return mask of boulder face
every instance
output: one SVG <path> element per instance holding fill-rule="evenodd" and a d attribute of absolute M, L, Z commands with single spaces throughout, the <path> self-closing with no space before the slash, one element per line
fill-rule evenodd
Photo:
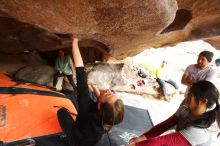
<path fill-rule="evenodd" d="M 22 80 L 43 85 L 50 87 L 54 86 L 52 84 L 53 78 L 55 71 L 55 69 L 49 66 L 45 65 L 33 65 L 31 66 L 27 66 L 23 68 L 16 72 L 17 73 L 13 76 L 15 77 Z M 46 70 L 46 74 L 45 72 Z"/>
<path fill-rule="evenodd" d="M 39 65 L 47 65 L 47 62 L 40 57 L 37 53 L 31 52 L 32 53 L 28 53 L 10 54 L 1 54 L 0 52 L 0 73 L 4 73 L 12 75 L 16 74 L 16 72 L 17 72 L 28 66 Z"/>
<path fill-rule="evenodd" d="M 89 52 L 89 56 L 95 56 L 90 61 L 103 60 L 103 56 L 111 56 L 117 59 L 123 59 L 128 56 L 133 56 L 150 47 L 158 47 L 188 40 L 202 39 L 206 40 L 219 49 L 220 21 L 220 0 L 192 0 L 188 1 L 178 0 L 165 0 L 161 1 L 149 0 L 76 0 L 59 1 L 49 0 L 39 0 L 35 1 L 31 0 L 9 0 L 5 1 L 0 1 L 0 28 L 1 32 L 0 39 L 0 52 L 13 53 L 17 53 L 27 51 L 31 51 L 44 52 L 70 47 L 72 34 L 80 38 L 80 48 L 92 48 L 93 52 L 82 50 L 85 56 Z M 96 52 L 100 52 L 98 56 Z"/>

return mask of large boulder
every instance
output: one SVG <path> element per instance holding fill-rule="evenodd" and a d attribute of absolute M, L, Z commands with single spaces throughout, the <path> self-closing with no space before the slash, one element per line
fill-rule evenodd
<path fill-rule="evenodd" d="M 27 66 L 23 68 L 16 72 L 16 74 L 14 76 L 19 79 L 20 79 L 34 83 L 35 83 L 47 86 L 52 87 L 53 76 L 55 72 L 55 69 L 52 67 L 45 65 L 30 65 L 32 66 Z"/>
<path fill-rule="evenodd" d="M 57 89 L 58 90 L 66 89 L 70 90 L 74 90 L 73 89 L 71 85 L 66 77 L 59 77 L 58 80 L 56 87 L 53 87 L 53 81 L 54 75 L 56 71 L 57 70 L 53 67 L 46 65 L 31 65 L 24 67 L 17 71 L 13 76 L 19 79 L 33 83 L 35 83 L 49 87 L 52 87 Z M 75 77 L 75 72 L 73 75 L 73 79 L 76 80 Z"/>
<path fill-rule="evenodd" d="M 84 49 L 85 56 L 94 56 L 93 61 L 98 60 L 102 61 L 102 57 L 97 52 L 99 51 L 104 54 L 110 55 L 117 59 L 122 59 L 128 56 L 133 56 L 147 48 L 154 47 L 158 47 L 188 40 L 204 39 L 211 43 L 219 49 L 220 19 L 220 0 L 192 0 L 188 1 L 180 0 L 165 0 L 161 1 L 153 0 L 94 0 L 69 0 L 65 1 L 41 0 L 34 1 L 26 0 L 19 1 L 15 0 L 8 0 L 6 1 L 0 1 L 0 28 L 1 32 L 0 39 L 0 51 L 14 53 L 22 52 L 26 50 L 35 50 L 43 52 L 71 46 L 71 34 L 78 36 L 81 40 L 80 46 L 88 49 Z"/>
<path fill-rule="evenodd" d="M 38 53 L 34 52 L 20 52 L 22 53 L 14 54 L 6 54 L 0 53 L 0 73 L 5 73 L 11 75 L 15 74 L 18 71 L 27 66 L 34 65 L 45 65 L 46 63 L 46 61 L 41 58 Z"/>

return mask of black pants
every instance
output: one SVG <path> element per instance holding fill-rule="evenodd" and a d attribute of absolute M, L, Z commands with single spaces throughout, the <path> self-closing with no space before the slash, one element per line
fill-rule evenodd
<path fill-rule="evenodd" d="M 68 142 L 70 146 L 78 146 L 79 144 L 78 140 L 77 142 L 76 134 L 73 132 L 76 132 L 75 126 L 75 122 L 71 116 L 67 109 L 63 108 L 62 108 L 58 110 L 57 114 L 59 123 L 64 133 L 66 134 Z"/>
<path fill-rule="evenodd" d="M 53 83 L 53 87 L 55 87 L 57 83 L 58 79 L 58 77 L 66 76 L 68 79 L 74 90 L 76 89 L 76 86 L 73 80 L 73 79 L 72 75 L 67 75 L 63 73 L 60 74 L 58 70 L 54 75 Z"/>

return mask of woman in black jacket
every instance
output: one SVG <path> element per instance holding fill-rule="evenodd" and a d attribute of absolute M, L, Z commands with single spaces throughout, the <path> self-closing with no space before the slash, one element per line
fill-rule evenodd
<path fill-rule="evenodd" d="M 75 121 L 72 118 L 70 114 L 66 109 L 62 108 L 58 110 L 58 117 L 60 125 L 64 132 L 67 136 L 68 141 L 71 146 L 91 146 L 96 144 L 101 138 L 105 131 L 109 131 L 114 125 L 119 123 L 123 120 L 124 114 L 124 105 L 121 99 L 118 99 L 117 95 L 112 92 L 108 89 L 109 90 L 99 90 L 94 84 L 90 84 L 93 91 L 92 93 L 89 87 L 88 82 L 81 54 L 78 45 L 78 39 L 74 38 L 72 44 L 72 51 L 73 57 L 75 64 L 76 69 L 77 87 L 78 114 Z"/>

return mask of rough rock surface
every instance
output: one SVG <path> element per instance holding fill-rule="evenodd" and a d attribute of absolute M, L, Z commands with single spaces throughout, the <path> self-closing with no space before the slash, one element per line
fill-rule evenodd
<path fill-rule="evenodd" d="M 12 75 L 14 74 L 23 68 L 28 67 L 26 66 L 39 65 L 46 65 L 46 61 L 41 58 L 37 53 L 31 52 L 27 52 L 29 53 L 10 54 L 4 54 L 0 53 L 0 73 L 4 73 Z"/>
<path fill-rule="evenodd" d="M 18 71 L 17 72 L 14 76 L 17 78 L 28 81 L 34 83 L 41 84 L 39 85 L 44 85 L 50 87 L 52 87 L 52 83 L 54 72 L 55 74 L 55 69 L 49 66 L 45 65 L 34 65 L 30 66 L 27 66 L 23 68 Z"/>
<path fill-rule="evenodd" d="M 96 56 L 98 51 L 104 54 L 110 55 L 118 59 L 122 59 L 128 56 L 133 56 L 139 53 L 144 49 L 152 47 L 158 47 L 188 40 L 205 39 L 214 46 L 219 49 L 220 19 L 220 0 L 157 0 L 98 0 L 69 0 L 65 1 L 43 0 L 6 0 L 0 2 L 0 28 L 1 32 L 0 39 L 0 51 L 13 53 L 22 52 L 26 50 L 32 51 L 34 50 L 43 52 L 71 46 L 70 39 L 72 33 L 82 39 L 81 43 L 81 47 L 88 48 L 95 48 L 94 52 L 90 55 Z M 91 61 L 98 60 L 102 60 L 99 54 L 97 60 L 95 56 Z M 85 54 L 89 53 L 82 50 Z"/>

